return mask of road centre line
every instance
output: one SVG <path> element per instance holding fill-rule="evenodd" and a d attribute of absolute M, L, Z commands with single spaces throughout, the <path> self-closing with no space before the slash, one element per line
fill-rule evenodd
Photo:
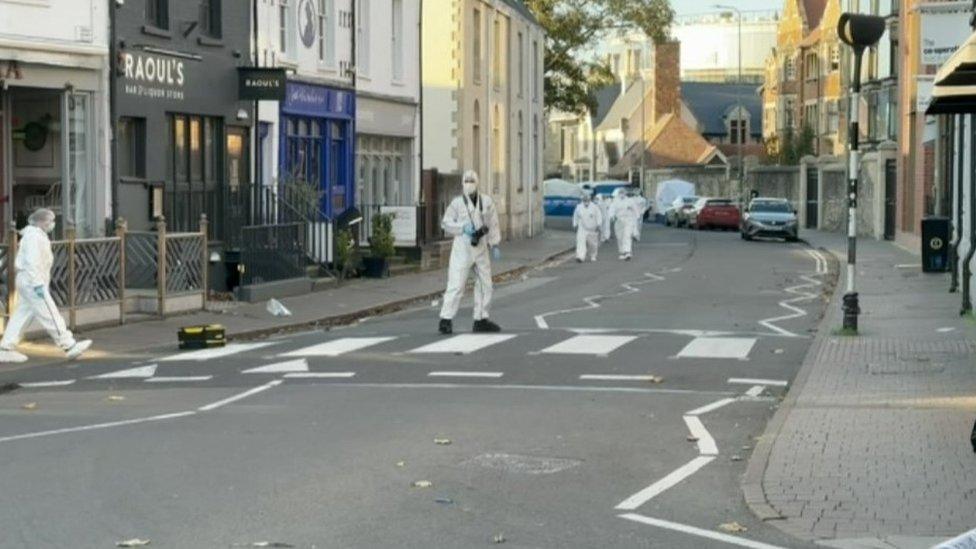
<path fill-rule="evenodd" d="M 692 436 L 697 439 L 699 453 L 705 456 L 716 456 L 719 452 L 716 444 L 713 438 L 697 416 L 685 415 L 683 418 Z"/>
<path fill-rule="evenodd" d="M 504 375 L 503 372 L 486 372 L 464 371 L 433 371 L 428 373 L 428 377 L 455 377 L 478 378 L 500 378 Z"/>
<path fill-rule="evenodd" d="M 580 380 L 609 381 L 642 381 L 649 382 L 658 379 L 657 376 L 649 375 L 630 375 L 608 374 L 586 374 L 578 376 Z"/>
<path fill-rule="evenodd" d="M 625 513 L 617 516 L 624 519 L 648 525 L 670 530 L 676 531 L 709 539 L 752 549 L 785 549 L 787 548 L 750 540 L 741 537 L 669 521 L 654 518 L 634 513 Z"/>
<path fill-rule="evenodd" d="M 162 376 L 152 377 L 144 380 L 144 382 L 155 383 L 180 382 L 192 382 L 207 381 L 212 379 L 213 375 L 204 375 L 202 376 Z"/>
<path fill-rule="evenodd" d="M 24 388 L 35 388 L 58 387 L 66 386 L 74 384 L 76 381 L 74 378 L 69 380 L 48 381 L 40 382 L 24 382 L 18 383 L 19 387 Z"/>
<path fill-rule="evenodd" d="M 788 381 L 782 380 L 763 379 L 757 378 L 729 378 L 726 383 L 733 384 L 760 385 L 782 386 L 784 387 L 788 385 Z"/>
<path fill-rule="evenodd" d="M 0 437 L 0 443 L 33 438 L 37 438 L 54 435 L 78 432 L 104 429 L 121 426 L 132 425 L 149 422 L 160 421 L 190 416 L 196 414 L 196 411 L 184 411 L 182 412 L 172 413 L 140 418 L 73 427 L 15 435 L 4 437 Z"/>
<path fill-rule="evenodd" d="M 644 388 L 634 387 L 614 387 L 583 385 L 536 385 L 514 384 L 473 384 L 437 382 L 421 383 L 380 383 L 359 382 L 353 383 L 318 384 L 319 387 L 332 385 L 346 389 L 351 388 L 428 389 L 494 389 L 540 391 L 567 392 L 625 393 L 636 394 L 659 394 L 727 396 L 735 393 L 724 391 L 705 391 L 685 389 Z"/>
<path fill-rule="evenodd" d="M 269 389 L 281 384 L 284 380 L 278 379 L 257 387 L 252 388 L 244 392 L 222 400 L 199 407 L 198 410 L 202 412 L 213 410 L 223 406 Z"/>
<path fill-rule="evenodd" d="M 290 379 L 326 379 L 351 378 L 355 376 L 355 372 L 291 372 L 285 374 L 284 377 Z"/>

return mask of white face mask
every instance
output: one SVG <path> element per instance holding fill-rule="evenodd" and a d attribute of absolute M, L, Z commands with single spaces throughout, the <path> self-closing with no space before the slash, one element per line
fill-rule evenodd
<path fill-rule="evenodd" d="M 477 184 L 473 182 L 464 182 L 462 185 L 463 191 L 465 195 L 470 195 L 474 194 L 477 190 Z"/>
<path fill-rule="evenodd" d="M 52 221 L 45 229 L 46 234 L 50 234 L 54 232 L 57 223 Z"/>

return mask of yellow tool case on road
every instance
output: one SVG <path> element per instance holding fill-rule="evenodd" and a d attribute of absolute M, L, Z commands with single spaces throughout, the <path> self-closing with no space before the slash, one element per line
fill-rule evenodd
<path fill-rule="evenodd" d="M 217 347 L 222 347 L 226 344 L 225 335 L 225 330 L 223 326 L 218 324 L 210 324 L 212 325 L 189 326 L 181 328 L 178 333 L 179 348 L 184 350 L 195 349 L 201 349 Z"/>

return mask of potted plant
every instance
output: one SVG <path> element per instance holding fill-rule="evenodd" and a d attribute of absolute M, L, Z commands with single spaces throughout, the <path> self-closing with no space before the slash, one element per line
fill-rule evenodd
<path fill-rule="evenodd" d="M 338 270 L 338 277 L 340 281 L 355 276 L 359 261 L 357 248 L 352 233 L 349 229 L 344 229 L 337 234 L 336 251 L 336 266 Z"/>
<path fill-rule="evenodd" d="M 365 276 L 373 278 L 381 278 L 389 276 L 389 258 L 393 256 L 395 251 L 392 227 L 393 216 L 389 214 L 376 214 L 372 220 L 372 234 L 369 239 L 370 247 L 370 256 L 363 258 Z"/>

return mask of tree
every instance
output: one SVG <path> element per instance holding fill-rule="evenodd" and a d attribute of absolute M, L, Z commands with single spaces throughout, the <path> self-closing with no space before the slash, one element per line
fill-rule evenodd
<path fill-rule="evenodd" d="M 784 165 L 797 165 L 803 157 L 814 153 L 814 142 L 816 138 L 814 130 L 808 125 L 804 125 L 799 135 L 795 134 L 792 128 L 787 127 L 783 133 L 781 141 L 776 142 L 778 149 L 774 157 L 777 164 Z"/>
<path fill-rule="evenodd" d="M 675 15 L 668 0 L 524 0 L 547 33 L 544 64 L 545 102 L 547 108 L 568 112 L 582 113 L 593 108 L 592 90 L 612 82 L 614 77 L 606 62 L 583 60 L 584 52 L 609 33 L 625 29 L 641 30 L 657 44 L 669 40 L 669 29 Z"/>

